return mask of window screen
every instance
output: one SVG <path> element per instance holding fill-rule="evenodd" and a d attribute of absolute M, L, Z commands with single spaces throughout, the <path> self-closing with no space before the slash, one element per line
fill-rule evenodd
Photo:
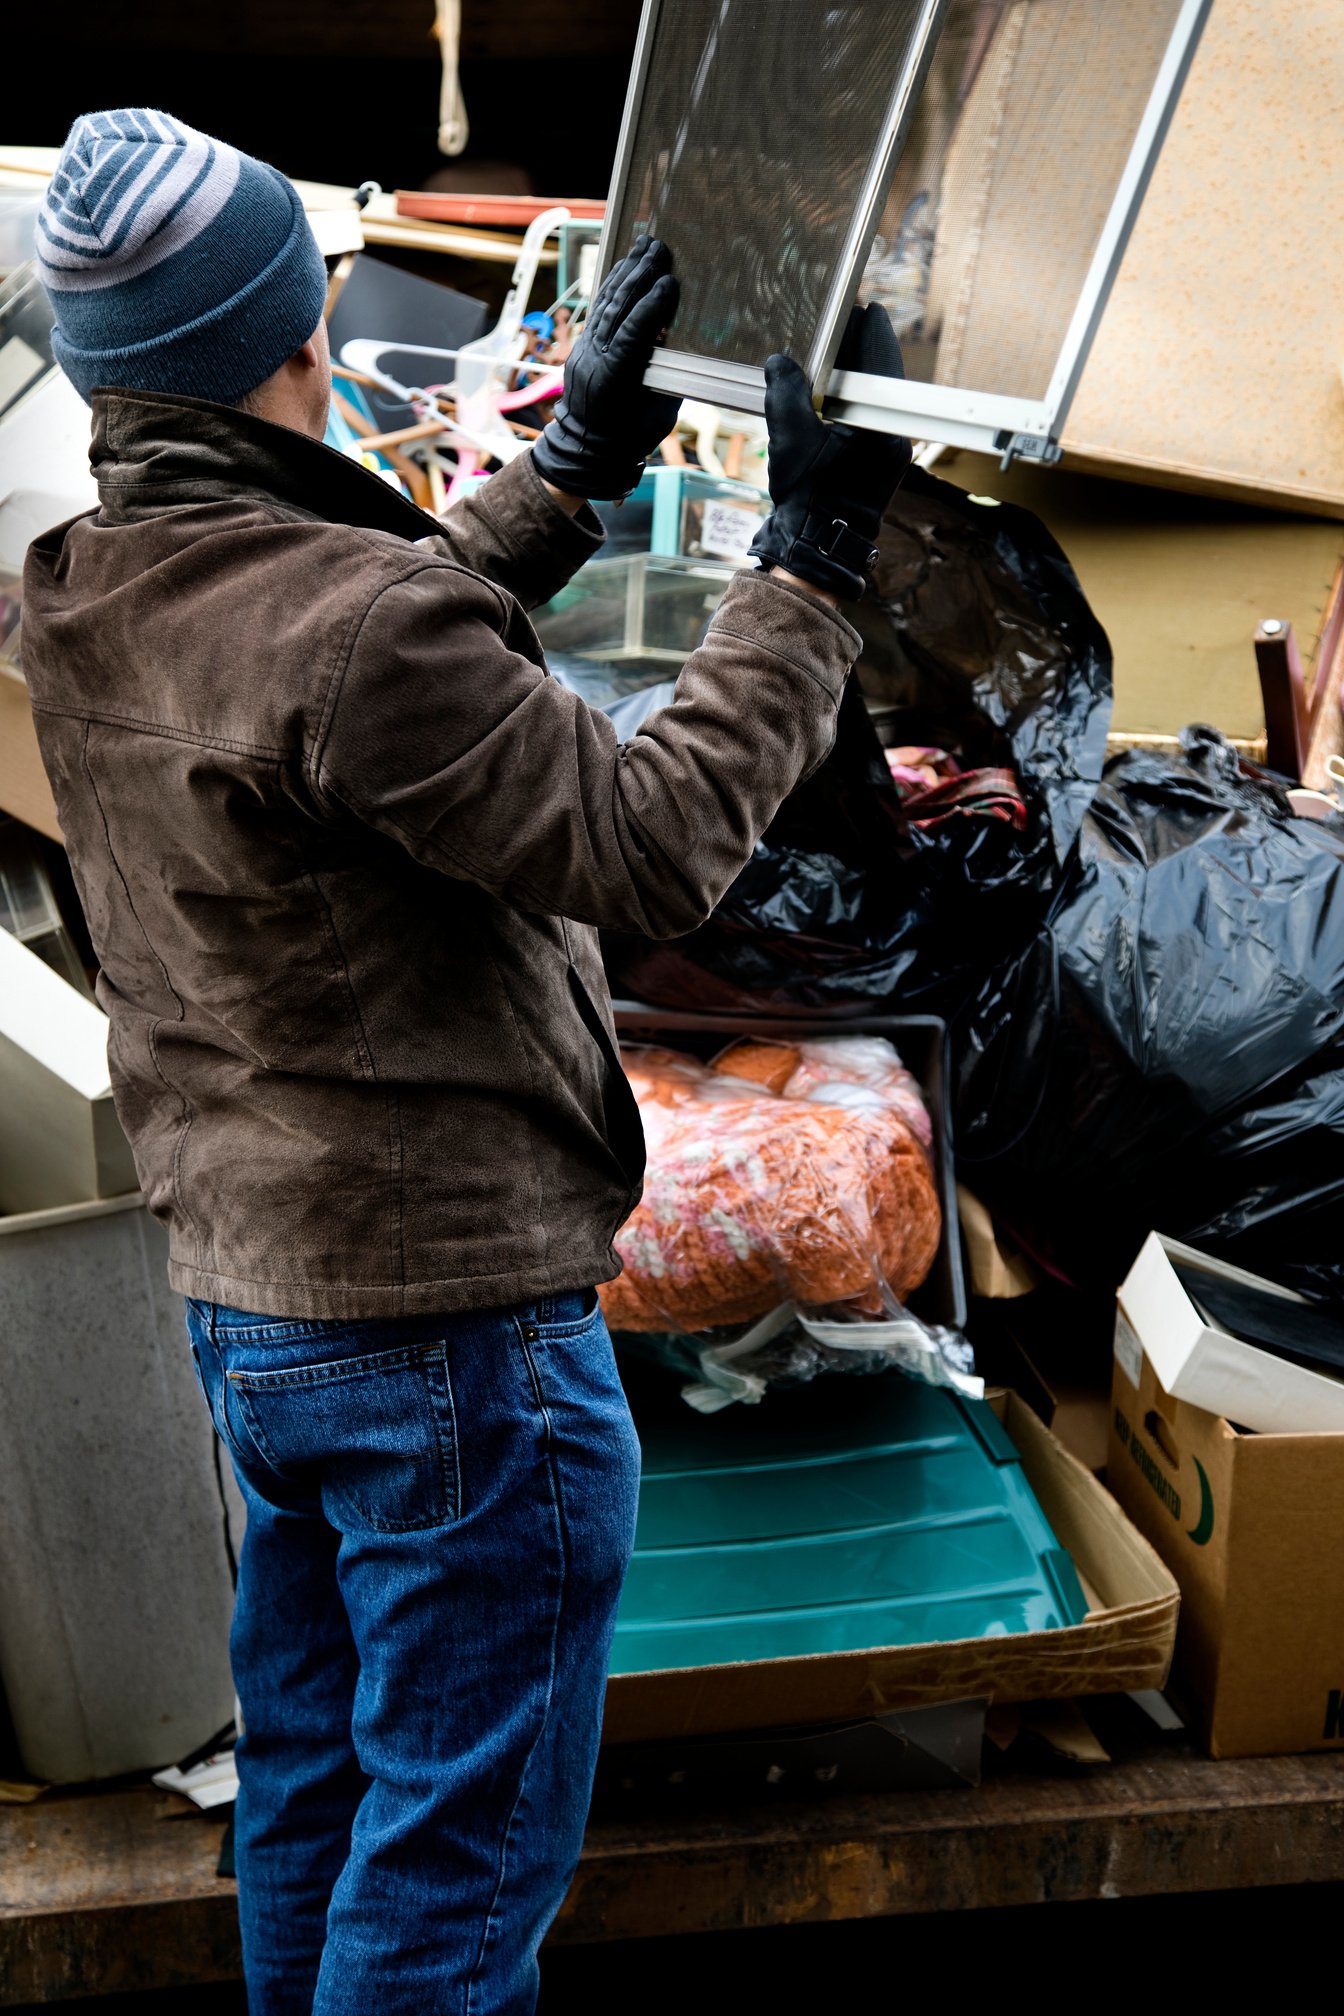
<path fill-rule="evenodd" d="M 1176 0 L 953 0 L 892 183 L 860 295 L 887 306 L 902 342 L 908 376 L 974 391 L 1037 399 L 1045 396 L 1183 0 Z"/>
<path fill-rule="evenodd" d="M 758 368 L 771 351 L 787 348 L 802 361 L 810 360 L 832 291 L 848 265 L 848 244 L 925 9 L 924 0 L 845 0 L 830 6 L 811 0 L 661 0 L 612 241 L 617 256 L 643 230 L 668 241 L 682 285 L 681 307 L 666 342 L 671 350 Z"/>
<path fill-rule="evenodd" d="M 1063 414 L 1209 0 L 791 0 L 649 0 L 609 215 L 608 264 L 644 229 L 668 240 L 682 287 L 682 303 L 650 382 L 752 405 L 765 355 L 787 346 L 817 381 L 825 375 L 854 293 L 889 310 L 905 353 L 908 389 L 900 401 L 907 425 L 920 417 L 1001 446 L 1000 428 L 1047 434 Z M 921 383 L 967 395 L 962 405 L 918 393 Z"/>

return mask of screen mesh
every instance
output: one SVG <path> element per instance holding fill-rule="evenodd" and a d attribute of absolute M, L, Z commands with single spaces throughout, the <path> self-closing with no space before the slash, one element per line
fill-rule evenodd
<path fill-rule="evenodd" d="M 859 294 L 890 310 L 912 379 L 1035 400 L 1045 396 L 1183 0 L 951 0 L 926 82 L 911 118 Z M 786 347 L 807 363 L 919 21 L 918 0 L 662 0 L 616 231 L 617 251 L 645 228 L 669 241 L 684 294 L 668 347 L 702 357 L 758 366 L 770 350 Z"/>
<path fill-rule="evenodd" d="M 667 340 L 670 348 L 752 367 L 782 348 L 807 362 L 830 289 L 844 262 L 845 245 L 922 12 L 921 0 L 846 0 L 822 6 L 814 0 L 662 0 L 615 237 L 618 253 L 644 230 L 669 242 L 683 290 L 680 310 Z"/>

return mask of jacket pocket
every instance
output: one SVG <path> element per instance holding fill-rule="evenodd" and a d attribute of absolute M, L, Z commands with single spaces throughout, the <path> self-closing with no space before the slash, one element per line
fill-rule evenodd
<path fill-rule="evenodd" d="M 571 994 L 586 1029 L 599 1050 L 603 1064 L 602 1096 L 604 1128 L 608 1147 L 630 1191 L 633 1202 L 642 1184 L 646 1159 L 645 1139 L 638 1105 L 620 1061 L 618 1050 L 572 958 L 567 972 Z"/>
<path fill-rule="evenodd" d="M 294 1483 L 309 1483 L 319 1496 L 328 1519 L 341 1531 L 351 1524 L 390 1533 L 419 1530 L 451 1523 L 460 1511 L 460 1478 L 454 1406 L 446 1343 L 435 1340 L 360 1356 L 271 1371 L 229 1371 L 228 1384 L 244 1427 L 271 1468 Z"/>

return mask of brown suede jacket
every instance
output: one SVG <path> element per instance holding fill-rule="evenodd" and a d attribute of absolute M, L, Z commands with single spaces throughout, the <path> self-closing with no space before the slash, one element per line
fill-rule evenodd
<path fill-rule="evenodd" d="M 614 1236 L 638 1195 L 644 1157 L 638 1114 L 618 1063 L 595 926 L 673 937 L 702 921 L 735 877 L 785 794 L 831 747 L 838 700 L 860 640 L 848 623 L 814 599 L 752 571 L 737 575 L 667 707 L 623 745 L 608 720 L 550 677 L 525 610 L 552 596 L 601 542 L 595 516 L 567 517 L 522 457 L 438 522 L 323 444 L 247 415 L 184 398 L 95 393 L 92 455 L 101 507 L 34 542 L 25 574 L 23 655 L 43 754 L 101 969 L 114 1091 L 148 1203 L 171 1231 L 171 1280 L 183 1293 L 275 1317 L 353 1319 L 506 1305 L 612 1278 Z"/>

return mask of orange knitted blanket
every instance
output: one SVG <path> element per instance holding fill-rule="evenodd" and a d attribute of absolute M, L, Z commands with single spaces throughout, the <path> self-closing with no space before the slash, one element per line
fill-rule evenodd
<path fill-rule="evenodd" d="M 885 1289 L 902 1301 L 923 1282 L 933 1264 L 941 1234 L 941 1215 L 931 1163 L 931 1126 L 916 1085 L 890 1043 L 873 1036 L 841 1036 L 796 1043 L 741 1041 L 708 1066 L 677 1052 L 655 1048 L 627 1050 L 622 1059 L 640 1107 L 649 1151 L 644 1196 L 616 1241 L 625 1272 L 600 1290 L 608 1326 L 623 1330 L 700 1329 L 751 1322 L 788 1299 L 813 1308 L 846 1304 L 865 1314 L 881 1313 Z"/>

